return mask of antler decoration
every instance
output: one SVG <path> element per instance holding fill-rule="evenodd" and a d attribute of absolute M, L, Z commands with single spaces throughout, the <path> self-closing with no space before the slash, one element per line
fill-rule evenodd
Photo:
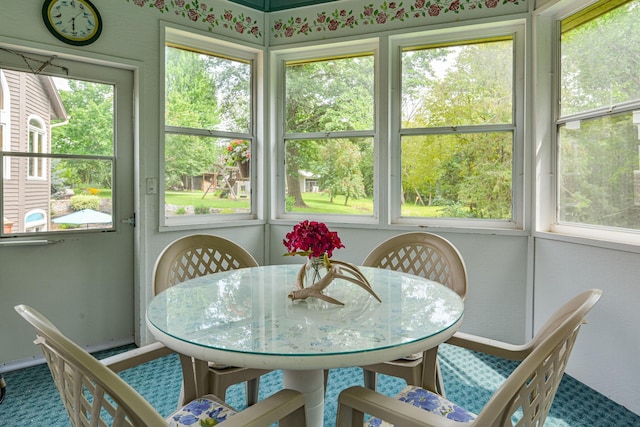
<path fill-rule="evenodd" d="M 381 300 L 373 290 L 368 280 L 355 265 L 348 263 L 334 260 L 330 262 L 330 268 L 324 277 L 310 287 L 304 289 L 304 278 L 306 265 L 303 265 L 298 274 L 297 281 L 298 289 L 291 292 L 288 296 L 291 300 L 304 299 L 311 297 L 317 298 L 333 304 L 344 305 L 344 303 L 326 295 L 322 291 L 330 285 L 334 279 L 340 278 L 351 282 L 364 289 L 380 302 Z"/>

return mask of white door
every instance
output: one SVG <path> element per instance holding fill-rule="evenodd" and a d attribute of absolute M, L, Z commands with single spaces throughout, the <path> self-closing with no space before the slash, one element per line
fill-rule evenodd
<path fill-rule="evenodd" d="M 0 49 L 0 137 L 2 144 L 0 210 L 3 226 L 0 239 L 0 323 L 0 342 L 13 344 L 2 348 L 0 363 L 22 359 L 38 352 L 12 308 L 15 304 L 28 304 L 40 311 L 77 342 L 88 346 L 115 345 L 131 340 L 134 334 L 134 226 L 126 221 L 134 215 L 133 154 L 133 71 L 55 58 L 49 64 L 47 56 L 19 53 Z"/>

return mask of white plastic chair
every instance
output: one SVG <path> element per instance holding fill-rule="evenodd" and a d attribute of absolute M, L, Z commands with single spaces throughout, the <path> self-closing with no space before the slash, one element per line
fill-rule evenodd
<path fill-rule="evenodd" d="M 495 393 L 477 416 L 436 393 L 414 386 L 408 386 L 394 398 L 389 397 L 359 386 L 352 387 L 341 392 L 339 400 L 337 427 L 363 426 L 363 416 L 368 413 L 374 417 L 367 420 L 366 426 L 438 427 L 453 426 L 503 427 L 507 426 L 534 427 L 543 426 L 564 372 L 577 335 L 586 315 L 597 302 L 602 294 L 601 290 L 589 290 L 574 297 L 553 315 L 531 342 L 524 346 L 513 346 L 488 340 L 475 344 L 477 350 L 501 354 L 514 358 L 525 356 L 523 360 Z"/>
<path fill-rule="evenodd" d="M 156 262 L 154 270 L 154 290 L 156 294 L 170 287 L 187 280 L 206 275 L 240 268 L 255 267 L 259 265 L 252 255 L 239 245 L 227 239 L 212 235 L 195 234 L 179 238 L 168 245 L 159 256 Z M 209 365 L 208 392 L 225 399 L 227 387 L 239 383 L 246 382 L 247 396 L 247 405 L 251 406 L 258 401 L 259 377 L 271 371 L 267 370 L 221 365 L 210 360 Z"/>
<path fill-rule="evenodd" d="M 395 236 L 381 243 L 366 257 L 361 265 L 394 270 L 412 274 L 436 281 L 452 289 L 464 300 L 467 292 L 467 272 L 462 256 L 452 243 L 440 236 L 426 232 L 412 232 Z M 428 356 L 426 352 L 421 355 L 411 355 L 406 358 L 362 367 L 364 374 L 364 382 L 366 387 L 372 390 L 376 389 L 377 373 L 384 374 L 404 379 L 408 384 L 425 386 L 430 382 L 436 382 L 442 392 L 441 379 L 439 373 L 439 364 L 435 364 L 435 372 L 428 372 L 430 363 L 424 363 Z M 429 349 L 430 355 L 437 355 L 437 348 Z M 430 374 L 433 378 L 426 380 Z"/>
<path fill-rule="evenodd" d="M 226 427 L 268 426 L 280 420 L 280 426 L 298 427 L 306 425 L 304 406 L 304 397 L 301 393 L 291 390 L 283 390 L 241 412 L 237 412 L 213 395 L 206 395 L 190 402 L 166 418 L 162 417 L 141 395 L 114 372 L 61 333 L 50 321 L 29 306 L 20 305 L 15 307 L 16 311 L 36 329 L 37 337 L 35 343 L 40 345 L 73 427 L 90 426 L 125 426 L 136 427 L 212 425 L 220 425 Z M 129 352 L 128 366 L 135 366 L 138 361 L 135 352 Z"/>

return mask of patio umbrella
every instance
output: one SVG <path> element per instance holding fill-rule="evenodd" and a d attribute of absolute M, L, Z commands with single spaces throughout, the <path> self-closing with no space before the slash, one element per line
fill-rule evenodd
<path fill-rule="evenodd" d="M 53 219 L 52 222 L 58 224 L 86 224 L 88 229 L 88 224 L 94 224 L 98 223 L 102 224 L 111 223 L 112 219 L 111 215 L 90 209 L 84 209 Z"/>

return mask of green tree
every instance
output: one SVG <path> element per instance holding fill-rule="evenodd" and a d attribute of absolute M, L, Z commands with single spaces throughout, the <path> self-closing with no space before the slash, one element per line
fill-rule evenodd
<path fill-rule="evenodd" d="M 321 177 L 320 181 L 321 187 L 329 191 L 330 195 L 330 201 L 332 204 L 336 195 L 345 195 L 345 201 L 344 206 L 348 205 L 349 198 L 358 198 L 364 196 L 364 186 L 359 164 L 362 156 L 357 146 L 347 139 L 331 139 L 322 147 L 320 157 L 321 161 L 317 168 L 320 172 Z"/>
<path fill-rule="evenodd" d="M 69 117 L 68 122 L 63 125 L 52 127 L 51 134 L 51 152 L 55 154 L 67 154 L 109 156 L 113 155 L 114 145 L 114 90 L 112 86 L 108 85 L 77 80 L 66 80 L 68 87 L 58 92 Z M 59 160 L 56 164 L 57 171 L 71 184 L 88 183 L 99 186 L 111 188 L 111 163 L 102 161 Z"/>
<path fill-rule="evenodd" d="M 575 122 L 570 126 L 561 126 L 559 130 L 559 176 L 558 180 L 559 210 L 558 216 L 561 221 L 628 228 L 640 228 L 640 209 L 635 203 L 634 170 L 638 170 L 638 132 L 633 113 L 629 112 L 621 114 L 601 114 L 599 118 Z M 607 108 L 627 102 L 640 101 L 640 32 L 637 24 L 640 20 L 640 1 L 631 1 L 606 13 L 572 27 L 569 21 L 563 22 L 561 45 L 561 116 Z"/>
<path fill-rule="evenodd" d="M 402 143 L 402 182 L 406 200 L 421 199 L 424 194 L 428 194 L 430 203 L 435 197 L 440 205 L 465 205 L 467 210 L 446 210 L 445 214 L 454 216 L 467 215 L 486 218 L 509 218 L 511 213 L 512 136 L 510 132 L 501 133 L 481 131 L 470 133 L 455 133 L 455 127 L 512 123 L 513 63 L 512 44 L 510 40 L 434 48 L 432 53 L 421 51 L 414 52 L 402 65 L 408 64 L 407 91 L 403 81 L 403 107 L 411 110 L 403 114 L 403 127 L 453 129 L 454 133 L 439 132 L 418 137 L 404 137 Z M 445 59 L 445 69 L 437 73 L 429 68 L 419 66 L 421 61 L 434 60 Z M 423 89 L 417 88 L 420 74 L 425 74 Z"/>
<path fill-rule="evenodd" d="M 288 65 L 286 73 L 286 133 L 294 133 L 325 132 L 325 133 L 374 129 L 373 90 L 373 56 L 367 56 L 335 59 Z M 353 197 L 363 192 L 365 187 L 362 170 L 373 170 L 373 162 L 372 147 L 367 149 L 366 144 L 350 142 L 348 147 L 336 145 L 336 140 L 330 138 L 319 140 L 286 140 L 287 194 L 295 199 L 295 207 L 304 207 L 298 176 L 299 169 L 322 173 L 321 183 L 329 185 L 332 196 L 343 194 Z M 321 152 L 349 150 L 354 146 L 360 150 L 369 152 L 363 157 L 361 151 L 358 156 L 359 163 L 354 163 L 352 156 L 350 165 L 339 161 L 343 156 L 336 153 L 328 157 Z M 338 185 L 335 181 L 337 177 L 352 177 L 355 183 Z M 373 188 L 373 176 L 371 172 L 365 176 L 370 180 L 369 187 Z M 329 172 L 332 176 L 326 176 Z"/>
<path fill-rule="evenodd" d="M 234 87 L 240 86 L 238 72 L 243 67 L 237 67 L 235 62 L 210 55 L 176 48 L 168 47 L 166 51 L 165 108 L 165 121 L 168 126 L 196 129 L 214 130 L 226 126 L 225 130 L 247 127 L 246 119 L 240 124 L 234 123 L 233 118 L 243 117 L 242 106 L 232 109 L 227 102 L 226 124 L 222 123 L 222 110 L 219 106 L 219 100 L 226 101 L 234 92 Z M 211 172 L 214 165 L 222 155 L 226 142 L 218 138 L 177 133 L 167 133 L 165 139 L 165 189 L 193 189 L 191 180 L 196 176 Z M 244 95 L 238 95 L 238 99 L 244 99 Z M 235 102 L 239 105 L 246 105 L 242 102 Z"/>

